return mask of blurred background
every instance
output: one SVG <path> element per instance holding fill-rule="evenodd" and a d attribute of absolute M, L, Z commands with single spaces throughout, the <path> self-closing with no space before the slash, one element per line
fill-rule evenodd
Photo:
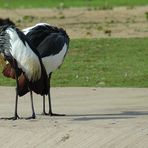
<path fill-rule="evenodd" d="M 34 25 L 41 22 L 45 22 L 65 29 L 69 35 L 71 39 L 69 51 L 62 67 L 53 74 L 52 86 L 69 86 L 104 87 L 148 87 L 148 21 L 148 0 L 82 0 L 74 0 L 76 1 L 66 0 L 61 1 L 59 0 L 24 0 L 0 0 L 0 18 L 4 19 L 8 18 L 12 21 L 21 29 Z M 0 85 L 15 85 L 15 81 L 3 77 L 0 72 Z"/>

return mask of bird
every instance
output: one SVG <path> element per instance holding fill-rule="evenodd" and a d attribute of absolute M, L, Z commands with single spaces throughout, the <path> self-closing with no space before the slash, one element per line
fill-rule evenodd
<path fill-rule="evenodd" d="M 48 84 L 47 82 L 48 78 L 46 71 L 46 70 L 43 64 L 39 53 L 35 48 L 27 37 L 23 32 L 13 25 L 3 25 L 1 26 L 0 27 L 0 53 L 3 57 L 8 63 L 4 69 L 3 74 L 9 77 L 15 78 L 16 80 L 16 92 L 15 105 L 15 109 L 14 116 L 9 118 L 4 118 L 7 119 L 11 119 L 15 120 L 19 118 L 17 111 L 18 103 L 18 97 L 24 96 L 26 93 L 30 92 L 31 103 L 32 111 L 32 116 L 27 118 L 27 119 L 31 119 L 36 117 L 34 109 L 32 91 L 33 91 L 38 94 L 42 95 L 46 95 L 49 93 Z"/>
<path fill-rule="evenodd" d="M 56 69 L 60 68 L 64 60 L 68 50 L 69 46 L 70 39 L 66 31 L 62 28 L 57 27 L 49 24 L 47 23 L 39 23 L 31 27 L 26 28 L 22 30 L 27 37 L 38 51 L 42 59 L 43 64 L 46 70 L 48 76 L 48 80 L 49 86 L 48 84 L 49 90 L 48 97 L 49 109 L 48 113 L 46 112 L 45 105 L 45 95 L 43 95 L 43 115 L 47 115 L 54 116 L 65 115 L 63 114 L 57 114 L 52 112 L 51 98 L 50 91 L 51 84 L 50 83 L 51 78 L 52 74 Z"/>
<path fill-rule="evenodd" d="M 49 116 L 58 115 L 65 115 L 63 114 L 56 114 L 52 112 L 51 100 L 50 89 L 50 83 L 52 72 L 59 68 L 60 68 L 63 62 L 69 47 L 70 38 L 69 37 L 65 30 L 63 28 L 59 28 L 55 26 L 47 24 L 48 23 L 39 23 L 31 27 L 26 28 L 22 30 L 27 37 L 35 48 L 39 53 L 42 59 L 42 61 L 48 75 L 48 88 L 49 92 L 48 95 L 49 111 L 50 112 L 46 113 L 45 104 L 45 95 L 43 95 L 43 115 L 51 115 Z M 15 73 L 13 76 L 13 69 L 10 64 L 7 64 L 3 71 L 4 76 L 8 77 L 15 78 Z M 26 89 L 24 84 L 24 90 Z"/>

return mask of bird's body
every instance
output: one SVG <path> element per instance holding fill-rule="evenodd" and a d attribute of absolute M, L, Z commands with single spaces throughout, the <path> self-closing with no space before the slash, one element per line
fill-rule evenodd
<path fill-rule="evenodd" d="M 48 96 L 49 100 L 49 114 L 52 115 L 51 105 L 50 92 L 50 81 L 52 72 L 59 68 L 62 64 L 64 60 L 64 58 L 67 52 L 69 45 L 69 38 L 66 32 L 66 31 L 61 28 L 58 28 L 45 23 L 39 23 L 32 27 L 27 28 L 23 30 L 24 34 L 30 39 L 31 43 L 35 46 L 39 53 L 42 59 L 44 66 L 49 77 L 49 92 Z M 45 108 L 45 97 L 44 95 L 43 101 L 44 107 L 42 108 Z M 43 109 L 44 114 L 46 114 L 45 111 L 45 109 Z"/>
<path fill-rule="evenodd" d="M 17 90 L 17 95 L 21 96 L 25 95 L 28 91 L 33 91 L 36 93 L 43 95 L 48 94 L 49 90 L 48 89 L 47 76 L 46 71 L 42 63 L 40 56 L 38 52 L 32 45 L 30 41 L 20 30 L 13 26 L 5 25 L 7 26 L 4 26 L 0 27 L 0 53 L 2 53 L 3 54 L 5 59 L 10 63 L 8 64 L 12 66 L 11 67 L 4 69 L 4 75 L 10 73 L 8 74 L 12 74 L 14 78 L 15 78 L 17 83 L 17 87 L 16 92 Z M 11 77 L 11 76 L 12 75 L 8 76 Z"/>
<path fill-rule="evenodd" d="M 65 56 L 67 52 L 69 44 L 69 38 L 65 31 L 61 28 L 58 28 L 45 23 L 39 23 L 32 27 L 27 28 L 23 30 L 24 34 L 30 39 L 32 44 L 35 46 L 39 53 L 42 59 L 42 61 L 48 74 L 49 74 L 55 70 L 60 67 L 60 66 L 63 62 Z"/>

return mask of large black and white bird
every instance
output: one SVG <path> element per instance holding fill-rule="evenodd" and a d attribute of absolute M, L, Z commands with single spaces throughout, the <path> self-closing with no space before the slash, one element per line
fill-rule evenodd
<path fill-rule="evenodd" d="M 62 64 L 69 47 L 69 41 L 70 41 L 69 37 L 64 29 L 49 25 L 50 24 L 44 23 L 39 23 L 34 26 L 27 28 L 23 30 L 24 33 L 38 51 L 42 59 L 42 61 L 48 75 L 49 90 L 48 97 L 49 107 L 49 111 L 50 112 L 46 113 L 45 108 L 45 94 L 43 97 L 43 114 L 52 116 L 53 115 L 59 115 L 61 114 L 56 114 L 52 112 L 51 102 L 50 87 L 50 81 L 53 70 L 54 71 L 59 68 Z"/>
<path fill-rule="evenodd" d="M 32 91 L 33 91 L 38 94 L 43 95 L 44 95 L 48 94 L 49 90 L 48 89 L 48 85 L 47 81 L 48 79 L 47 74 L 39 54 L 37 50 L 35 48 L 31 43 L 29 39 L 24 35 L 24 33 L 17 28 L 13 26 L 7 25 L 0 27 L 0 52 L 9 63 L 6 67 L 5 67 L 3 72 L 5 76 L 11 77 L 16 79 L 16 95 L 15 108 L 15 112 L 14 117 L 8 119 L 15 119 L 19 118 L 17 111 L 18 101 L 18 96 L 22 96 L 26 94 L 26 93 L 30 91 L 31 100 L 32 112 L 32 116 L 29 118 L 35 118 L 35 113 L 33 104 Z"/>

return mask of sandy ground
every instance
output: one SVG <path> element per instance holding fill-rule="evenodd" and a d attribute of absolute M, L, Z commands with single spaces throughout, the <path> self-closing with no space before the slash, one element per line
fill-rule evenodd
<path fill-rule="evenodd" d="M 54 117 L 42 116 L 42 100 L 40 96 L 34 94 L 34 100 L 37 117 L 35 120 L 15 120 L 17 121 L 0 120 L 0 148 L 78 148 L 148 148 L 148 89 L 138 88 L 52 88 L 53 111 L 57 113 L 65 113 L 67 116 L 59 117 Z M 113 37 L 148 37 L 148 21 L 146 18 L 146 12 L 148 12 L 148 7 L 138 7 L 130 8 L 121 7 L 110 10 L 70 9 L 32 9 L 0 10 L 0 17 L 5 18 L 9 17 L 11 19 L 21 28 L 27 27 L 39 22 L 46 22 L 60 26 L 65 28 L 70 36 L 70 38 L 90 38 Z M 13 116 L 15 97 L 15 89 L 12 87 L 0 87 L 0 117 L 8 117 Z M 27 95 L 19 99 L 19 115 L 22 117 L 27 117 L 31 115 L 31 109 L 29 95 Z"/>
<path fill-rule="evenodd" d="M 61 27 L 65 28 L 70 36 L 70 38 L 88 38 L 121 37 L 147 37 L 148 35 L 148 6 L 144 6 L 146 7 L 120 7 L 114 8 L 110 10 L 98 10 L 87 8 L 81 8 L 59 9 L 9 9 L 11 10 L 5 9 L 1 9 L 0 12 L 0 16 L 1 18 L 5 18 L 9 17 L 12 20 L 21 28 L 25 28 L 33 25 L 40 22 L 45 22 Z"/>
<path fill-rule="evenodd" d="M 148 148 L 148 89 L 144 88 L 138 89 L 140 88 L 52 88 L 52 92 L 53 110 L 57 113 L 65 113 L 67 116 L 59 117 L 51 117 L 39 115 L 42 111 L 42 100 L 40 96 L 34 95 L 35 106 L 37 117 L 35 120 L 18 120 L 16 121 L 0 120 L 0 147 L 3 148 L 73 148 Z M 0 117 L 9 117 L 13 115 L 14 107 L 14 100 L 15 92 L 13 87 L 0 87 Z M 28 94 L 19 100 L 19 115 L 25 117 L 29 116 L 31 114 L 30 107 L 30 100 Z"/>

